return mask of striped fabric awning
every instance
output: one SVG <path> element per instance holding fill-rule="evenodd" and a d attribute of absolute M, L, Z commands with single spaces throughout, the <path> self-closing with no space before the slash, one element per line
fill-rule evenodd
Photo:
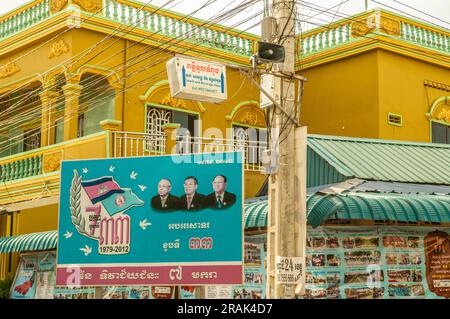
<path fill-rule="evenodd" d="M 4 237 L 0 238 L 0 253 L 19 252 L 34 251 L 38 251 L 51 249 L 55 249 L 57 244 L 57 240 L 58 236 L 57 231 L 49 231 L 45 232 L 42 232 L 20 235 L 12 237 Z"/>
<path fill-rule="evenodd" d="M 268 207 L 267 200 L 262 200 L 258 201 L 244 204 L 245 220 L 245 228 L 266 227 L 267 225 L 268 211 Z"/>

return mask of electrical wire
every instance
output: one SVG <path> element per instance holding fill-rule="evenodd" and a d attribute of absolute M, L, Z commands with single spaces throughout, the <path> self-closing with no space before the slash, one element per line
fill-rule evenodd
<path fill-rule="evenodd" d="M 449 22 L 441 19 L 433 15 L 431 15 L 423 11 L 408 5 L 397 0 L 393 0 L 393 2 L 399 3 L 399 4 L 404 6 L 421 13 L 429 17 L 433 18 L 446 24 L 450 24 Z"/>
<path fill-rule="evenodd" d="M 239 33 L 240 34 L 243 32 L 245 32 L 245 30 Z M 253 27 L 252 25 L 251 29 Z M 198 45 L 200 45 L 199 43 Z M 188 48 L 187 50 L 189 50 Z"/>
<path fill-rule="evenodd" d="M 189 16 L 201 9 L 205 7 L 207 5 L 205 5 L 201 8 L 195 11 L 189 15 L 186 16 Z M 124 50 L 128 50 L 129 47 L 126 48 L 120 52 L 119 53 L 123 52 Z M 169 1 L 165 4 L 166 6 L 169 2 L 173 1 L 173 0 Z M 8 108 L 11 110 L 15 108 L 13 107 Z M 84 65 L 89 61 L 84 61 L 86 62 L 82 65 Z M 151 33 L 154 34 L 158 32 L 158 31 Z M 166 28 L 170 27 L 170 25 L 165 27 Z M 52 88 L 47 88 L 47 90 L 49 90 Z M 210 1 L 207 3 L 211 3 L 211 0 Z M 109 34 L 107 37 L 108 37 L 111 35 Z M 150 34 L 147 38 L 151 36 Z M 114 56 L 118 54 L 117 52 Z M 215 0 L 212 2 L 217 1 Z M 155 13 L 158 11 L 153 12 Z M 136 22 L 138 23 L 141 21 Z M 103 38 L 102 42 L 104 40 Z M 26 105 L 23 106 L 26 107 Z M 2 115 L 1 113 L 0 115 Z M 111 60 L 111 57 L 110 58 Z"/>
<path fill-rule="evenodd" d="M 84 50 L 77 55 L 61 63 L 58 67 L 63 66 L 68 62 L 69 62 L 80 56 L 82 57 L 65 67 L 68 69 L 76 63 L 82 58 L 88 54 L 100 44 L 108 39 L 121 29 L 121 23 L 119 26 L 101 40 L 97 42 L 92 46 Z M 24 83 L 23 85 L 18 87 L 13 90 L 8 91 L 0 95 L 0 100 L 4 95 L 13 93 L 25 86 L 29 85 L 31 83 Z M 169 0 L 163 5 L 159 7 L 155 11 L 150 14 L 150 18 L 154 14 L 159 11 L 174 0 Z M 150 0 L 137 11 L 137 14 L 151 2 L 153 0 Z M 52 72 L 53 68 L 42 74 L 42 77 L 45 77 L 48 73 Z M 59 36 L 70 30 L 70 28 L 62 32 L 58 36 Z M 0 117 L 6 113 L 4 112 L 0 112 Z M 24 99 L 31 97 L 31 95 L 27 95 Z M 8 110 L 12 111 L 13 107 L 8 108 Z M 96 12 L 99 13 L 103 8 Z M 48 43 L 50 41 L 46 41 L 44 44 Z M 53 87 L 49 87 L 48 90 L 49 90 Z M 89 21 L 86 18 L 85 21 Z M 83 65 L 87 64 L 85 62 Z M 128 34 L 128 32 L 124 34 Z M 139 23 L 140 21 L 136 22 Z"/>
<path fill-rule="evenodd" d="M 182 18 L 182 20 L 185 19 L 191 15 L 205 7 L 213 2 L 217 1 L 215 0 L 213 1 L 211 3 L 211 1 L 204 5 L 200 8 L 196 10 L 192 13 Z M 156 31 L 139 41 L 139 43 L 148 38 L 153 34 L 155 34 L 159 32 L 160 31 Z M 126 48 L 120 52 L 116 53 L 114 56 L 121 53 L 122 52 L 129 49 L 131 47 L 137 44 L 135 42 L 133 45 Z M 249 4 L 251 5 L 257 1 L 258 0 L 256 0 L 248 2 L 244 5 L 248 6 Z M 199 26 L 196 26 L 196 29 L 209 23 L 208 22 L 207 20 L 206 22 Z M 166 29 L 170 27 L 170 25 L 168 25 L 162 29 Z M 124 67 L 127 67 L 127 65 L 124 65 Z M 142 57 L 141 60 L 143 60 Z M 171 39 L 170 41 L 172 41 Z M 152 49 L 151 47 L 150 49 Z M 138 53 L 137 55 L 139 55 Z M 120 71 L 119 69 L 118 71 Z M 231 13 L 231 10 L 230 11 Z M 111 57 L 110 58 L 111 60 Z"/>
<path fill-rule="evenodd" d="M 401 10 L 377 1 L 375 0 L 370 0 L 373 2 L 381 5 L 388 8 L 414 18 L 418 19 L 422 21 L 433 25 L 439 27 L 444 28 L 448 30 L 448 28 L 444 27 L 432 22 L 414 15 L 407 13 Z M 448 25 L 448 22 L 447 23 Z"/>

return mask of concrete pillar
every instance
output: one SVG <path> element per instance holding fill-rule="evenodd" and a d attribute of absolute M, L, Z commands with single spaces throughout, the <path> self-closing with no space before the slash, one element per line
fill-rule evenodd
<path fill-rule="evenodd" d="M 116 154 L 120 154 L 118 147 L 119 147 L 116 143 L 115 138 L 116 140 L 116 136 L 115 132 L 117 132 L 121 130 L 122 125 L 122 121 L 109 119 L 107 119 L 100 122 L 100 123 L 102 130 L 108 132 L 109 138 L 109 145 L 107 153 L 108 158 L 109 157 L 116 157 Z"/>
<path fill-rule="evenodd" d="M 165 142 L 165 153 L 168 154 L 174 154 L 176 150 L 176 135 L 177 129 L 181 127 L 181 125 L 177 123 L 167 123 L 162 126 L 163 132 L 164 132 Z"/>
<path fill-rule="evenodd" d="M 41 147 L 44 147 L 53 144 L 55 139 L 55 103 L 59 95 L 59 93 L 49 90 L 40 93 L 41 107 L 42 105 L 41 114 Z"/>
<path fill-rule="evenodd" d="M 62 87 L 65 97 L 64 125 L 64 141 L 66 141 L 77 138 L 78 120 L 79 99 L 80 93 L 81 95 L 82 86 L 77 84 L 67 84 Z"/>

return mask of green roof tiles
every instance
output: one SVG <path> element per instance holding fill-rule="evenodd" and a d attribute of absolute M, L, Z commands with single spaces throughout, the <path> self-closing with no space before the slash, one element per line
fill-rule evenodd
<path fill-rule="evenodd" d="M 450 145 L 440 144 L 391 141 L 370 139 L 314 135 L 308 135 L 308 147 L 336 170 L 338 175 L 342 175 L 348 178 L 356 177 L 367 180 L 388 181 L 450 185 Z M 309 175 L 314 172 L 308 171 Z"/>

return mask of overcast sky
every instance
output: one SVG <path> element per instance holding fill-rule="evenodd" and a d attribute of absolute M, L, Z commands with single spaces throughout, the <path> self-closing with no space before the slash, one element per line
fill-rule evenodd
<path fill-rule="evenodd" d="M 301 26 L 302 30 L 306 30 L 341 19 L 349 15 L 361 12 L 365 10 L 365 0 L 297 0 L 300 14 L 298 18 L 302 21 Z M 395 11 L 403 15 L 410 15 L 418 19 L 422 19 L 446 28 L 450 28 L 450 0 L 369 0 L 369 9 L 380 7 L 388 10 Z M 196 18 L 209 19 L 216 17 L 219 13 L 223 13 L 251 0 L 149 0 L 137 0 L 144 4 L 148 3 L 169 9 L 186 14 L 190 14 L 209 2 L 209 5 L 195 13 Z M 232 17 L 226 20 L 221 20 L 220 23 L 253 33 L 259 34 L 259 28 L 258 23 L 261 19 L 263 6 L 263 0 L 255 0 L 253 5 L 245 9 L 236 10 L 237 14 L 232 13 Z M 3 14 L 30 1 L 24 0 L 2 0 L 0 7 L 0 14 Z M 329 9 L 325 14 L 319 11 Z M 244 19 L 250 19 L 243 24 Z"/>

